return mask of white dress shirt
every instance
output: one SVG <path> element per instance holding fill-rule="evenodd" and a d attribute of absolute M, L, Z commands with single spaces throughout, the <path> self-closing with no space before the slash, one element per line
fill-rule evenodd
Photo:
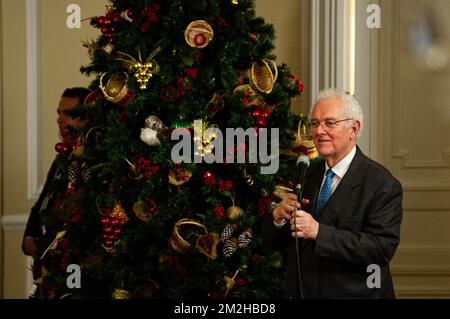
<path fill-rule="evenodd" d="M 335 175 L 333 177 L 331 189 L 333 194 L 342 179 L 348 170 L 351 163 L 356 153 L 356 146 L 354 146 L 350 152 L 339 162 L 332 168 L 331 169 Z M 324 183 L 326 177 L 326 173 L 330 167 L 325 163 L 325 170 L 322 182 L 322 187 Z M 320 193 L 321 188 L 318 192 Z"/>

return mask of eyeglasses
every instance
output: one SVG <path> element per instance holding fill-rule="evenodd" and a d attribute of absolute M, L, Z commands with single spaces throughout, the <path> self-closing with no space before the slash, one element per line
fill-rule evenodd
<path fill-rule="evenodd" d="M 340 120 L 327 119 L 321 122 L 316 120 L 312 120 L 309 125 L 310 125 L 310 128 L 316 129 L 323 124 L 324 124 L 325 127 L 329 129 L 334 129 L 339 122 L 348 121 L 354 119 L 349 118 Z"/>

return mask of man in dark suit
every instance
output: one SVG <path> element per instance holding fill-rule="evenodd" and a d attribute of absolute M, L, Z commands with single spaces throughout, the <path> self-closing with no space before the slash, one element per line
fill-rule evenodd
<path fill-rule="evenodd" d="M 272 248 L 288 248 L 287 275 L 285 294 L 286 298 L 396 298 L 389 266 L 399 243 L 402 217 L 402 185 L 387 169 L 364 155 L 356 144 L 363 122 L 363 117 L 360 105 L 351 95 L 330 89 L 320 92 L 317 100 L 310 112 L 310 126 L 314 144 L 323 160 L 312 163 L 307 170 L 303 185 L 303 193 L 305 200 L 301 205 L 297 203 L 295 194 L 288 195 L 281 201 L 264 222 L 263 231 L 265 242 Z"/>
<path fill-rule="evenodd" d="M 50 169 L 43 189 L 38 199 L 32 208 L 28 220 L 22 242 L 22 250 L 25 255 L 31 255 L 36 262 L 39 256 L 36 256 L 36 241 L 47 233 L 40 222 L 40 213 L 50 205 L 54 194 L 49 193 L 51 184 L 59 180 L 67 179 L 67 176 L 61 176 L 61 172 L 59 172 L 57 163 L 54 160 Z M 71 110 L 83 102 L 90 91 L 87 88 L 77 87 L 65 89 L 61 97 L 57 109 L 57 120 L 61 142 L 65 145 L 69 146 L 76 143 L 79 131 L 85 126 L 85 119 L 81 116 L 73 117 L 69 114 Z"/>

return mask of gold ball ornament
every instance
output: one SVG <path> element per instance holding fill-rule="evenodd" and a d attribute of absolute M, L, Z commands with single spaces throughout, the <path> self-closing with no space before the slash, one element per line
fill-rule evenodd
<path fill-rule="evenodd" d="M 124 72 L 115 74 L 103 73 L 100 78 L 100 88 L 104 95 L 107 100 L 116 104 L 123 106 L 125 106 L 131 102 L 134 97 L 134 93 L 128 89 L 128 74 Z"/>
<path fill-rule="evenodd" d="M 244 210 L 238 206 L 233 205 L 226 210 L 226 217 L 231 221 L 232 221 L 236 220 L 244 215 Z"/>
<path fill-rule="evenodd" d="M 189 46 L 196 48 L 204 48 L 213 40 L 214 34 L 213 30 L 209 23 L 204 20 L 197 20 L 190 23 L 184 31 L 185 39 Z"/>

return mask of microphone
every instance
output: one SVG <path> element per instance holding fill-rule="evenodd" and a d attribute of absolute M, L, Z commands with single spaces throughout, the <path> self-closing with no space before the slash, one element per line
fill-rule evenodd
<path fill-rule="evenodd" d="M 297 200 L 300 201 L 302 200 L 302 196 L 303 184 L 306 171 L 309 166 L 310 162 L 310 159 L 305 155 L 301 155 L 297 158 L 296 167 L 296 172 L 294 176 L 293 185 L 294 183 L 294 189 L 297 196 Z"/>
<path fill-rule="evenodd" d="M 293 181 L 296 198 L 294 205 L 294 207 L 297 207 L 297 202 L 302 202 L 303 197 L 302 193 L 303 189 L 303 184 L 306 171 L 309 166 L 310 162 L 309 158 L 305 155 L 301 155 L 297 158 L 296 167 L 295 165 L 296 170 Z M 299 243 L 299 239 L 297 236 L 295 239 L 296 249 L 297 269 L 298 289 L 299 287 L 300 298 L 302 299 L 304 298 L 302 282 L 302 277 L 300 257 L 301 253 L 301 246 Z M 299 298 L 296 294 L 294 298 Z"/>

